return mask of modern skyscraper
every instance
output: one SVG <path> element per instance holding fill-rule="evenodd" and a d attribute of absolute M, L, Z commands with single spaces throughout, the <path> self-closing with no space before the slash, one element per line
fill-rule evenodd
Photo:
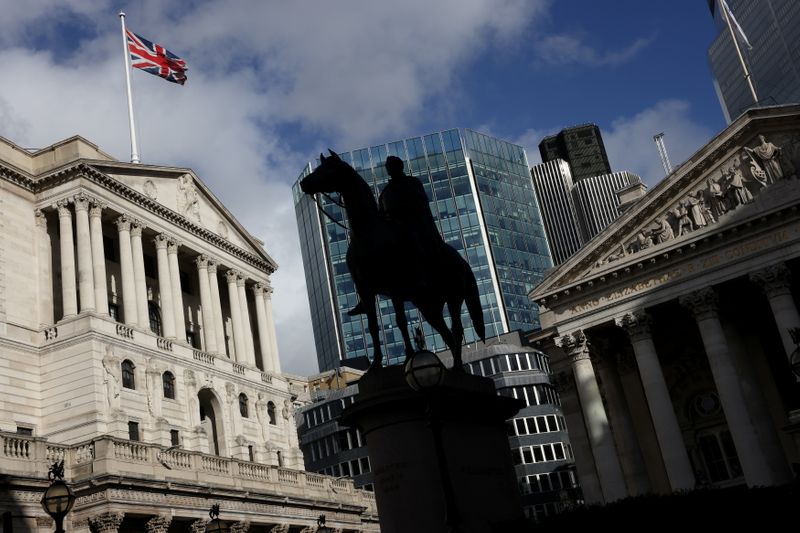
<path fill-rule="evenodd" d="M 736 20 L 746 36 L 752 48 L 743 43 L 740 46 L 758 97 L 758 105 L 773 105 L 800 102 L 800 3 L 795 0 L 726 0 Z M 707 0 L 718 33 L 708 50 L 708 59 L 714 80 L 714 85 L 725 119 L 729 124 L 748 108 L 756 105 L 749 89 L 728 28 L 718 0 Z"/>
<path fill-rule="evenodd" d="M 562 263 L 619 216 L 620 199 L 617 192 L 636 183 L 644 187 L 639 176 L 628 172 L 615 172 L 573 181 L 569 165 L 563 160 L 557 159 L 530 168 L 554 262 L 557 265 Z"/>
<path fill-rule="evenodd" d="M 431 209 L 445 241 L 459 251 L 472 267 L 480 291 L 487 337 L 515 330 L 531 330 L 539 327 L 538 310 L 527 299 L 527 293 L 542 277 L 544 271 L 552 265 L 538 203 L 530 176 L 526 154 L 522 147 L 474 131 L 454 129 L 338 154 L 354 167 L 374 189 L 376 197 L 388 179 L 384 164 L 387 155 L 396 155 L 405 161 L 405 171 L 421 180 L 430 200 Z M 321 371 L 337 367 L 341 360 L 371 354 L 371 343 L 365 316 L 349 317 L 346 312 L 359 301 L 345 262 L 348 232 L 321 213 L 311 197 L 303 194 L 295 183 L 294 196 L 318 358 Z M 402 362 L 404 355 L 402 339 L 396 328 L 390 302 L 381 298 L 379 305 L 382 341 L 386 349 L 389 364 Z M 345 222 L 342 208 L 322 197 L 321 205 L 337 222 Z M 423 324 L 429 348 L 444 350 L 444 343 L 427 324 Z M 476 336 L 464 309 L 465 342 L 475 342 Z M 409 324 L 420 322 L 418 313 L 409 306 Z M 313 170 L 310 163 L 299 178 Z"/>
<path fill-rule="evenodd" d="M 539 148 L 543 163 L 557 159 L 564 159 L 570 166 L 573 178 L 576 182 L 583 179 L 612 172 L 599 128 L 594 124 L 585 124 L 563 129 L 557 134 L 545 137 L 539 144 Z"/>

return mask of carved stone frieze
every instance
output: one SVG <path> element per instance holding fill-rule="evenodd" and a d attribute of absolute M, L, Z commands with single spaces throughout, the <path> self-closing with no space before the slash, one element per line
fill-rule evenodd
<path fill-rule="evenodd" d="M 45 516 L 37 516 L 35 519 L 37 527 L 54 528 L 54 521 L 52 518 Z"/>

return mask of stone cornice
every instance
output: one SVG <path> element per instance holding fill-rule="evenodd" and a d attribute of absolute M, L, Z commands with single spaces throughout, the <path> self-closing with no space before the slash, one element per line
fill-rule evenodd
<path fill-rule="evenodd" d="M 24 174 L 4 165 L 0 164 L 0 178 L 18 185 L 31 192 L 37 194 L 62 184 L 79 178 L 83 178 L 161 218 L 173 226 L 177 226 L 191 234 L 261 270 L 271 274 L 276 270 L 277 265 L 231 243 L 222 237 L 192 221 L 112 177 L 97 170 L 85 162 L 78 162 L 36 178 Z"/>
<path fill-rule="evenodd" d="M 800 106 L 792 105 L 749 110 L 694 154 L 685 162 L 657 185 L 635 206 L 619 218 L 594 239 L 597 244 L 585 247 L 549 274 L 538 287 L 530 292 L 529 297 L 537 303 L 573 285 L 581 285 L 575 279 L 583 281 L 584 277 L 594 275 L 591 269 L 622 244 L 620 240 L 608 238 L 626 229 L 634 230 L 658 216 L 688 192 L 694 183 L 699 182 L 704 173 L 718 165 L 738 146 L 743 146 L 746 139 L 755 139 L 758 133 L 766 132 L 771 133 L 797 131 Z M 625 234 L 626 244 L 629 236 Z"/>

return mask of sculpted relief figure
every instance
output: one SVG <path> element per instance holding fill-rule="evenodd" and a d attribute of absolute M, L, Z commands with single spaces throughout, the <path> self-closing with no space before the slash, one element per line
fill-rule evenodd
<path fill-rule="evenodd" d="M 712 210 L 717 218 L 718 218 L 725 214 L 728 210 L 728 204 L 723 190 L 719 182 L 719 179 L 709 178 L 707 182 L 707 188 Z"/>
<path fill-rule="evenodd" d="M 677 222 L 677 229 L 678 227 L 677 236 L 679 237 L 692 231 L 695 229 L 689 215 L 689 211 L 686 204 L 678 204 L 670 211 Z"/>
<path fill-rule="evenodd" d="M 666 218 L 667 217 L 660 217 L 655 220 L 657 227 L 654 234 L 658 244 L 674 239 L 675 237 L 672 227 Z"/>
<path fill-rule="evenodd" d="M 197 190 L 190 176 L 185 175 L 178 178 L 178 211 L 183 215 L 200 223 L 199 198 Z"/>
<path fill-rule="evenodd" d="M 692 221 L 696 229 L 706 226 L 706 219 L 703 210 L 703 203 L 701 191 L 697 191 L 688 195 L 685 205 L 688 209 Z"/>
<path fill-rule="evenodd" d="M 752 161 L 761 167 L 765 176 L 766 182 L 764 185 L 773 183 L 784 177 L 784 173 L 781 164 L 781 148 L 766 140 L 764 135 L 759 135 L 760 143 L 756 148 L 744 148 L 745 152 L 751 157 Z"/>
<path fill-rule="evenodd" d="M 739 165 L 735 164 L 729 171 L 729 176 L 728 187 L 730 198 L 734 201 L 736 206 L 742 205 L 752 201 L 753 197 L 746 185 L 744 176 Z"/>

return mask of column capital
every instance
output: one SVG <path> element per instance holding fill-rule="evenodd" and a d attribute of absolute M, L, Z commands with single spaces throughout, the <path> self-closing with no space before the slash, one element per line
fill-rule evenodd
<path fill-rule="evenodd" d="M 205 533 L 206 527 L 208 520 L 204 519 L 198 519 L 191 523 L 189 529 L 190 533 Z"/>
<path fill-rule="evenodd" d="M 144 223 L 140 220 L 133 218 L 131 220 L 131 236 L 141 236 L 144 228 Z"/>
<path fill-rule="evenodd" d="M 209 261 L 208 257 L 204 254 L 201 254 L 196 257 L 194 261 L 196 264 L 198 268 L 198 270 L 203 270 L 203 269 L 207 270 L 209 265 Z"/>
<path fill-rule="evenodd" d="M 231 533 L 247 533 L 250 527 L 250 523 L 249 519 L 244 521 L 240 521 L 235 523 L 231 525 L 230 530 Z"/>
<path fill-rule="evenodd" d="M 59 217 L 71 217 L 71 212 L 69 208 L 70 200 L 65 198 L 57 201 L 52 207 L 58 210 Z"/>
<path fill-rule="evenodd" d="M 257 297 L 267 289 L 267 287 L 264 283 L 260 282 L 256 282 L 251 288 L 251 289 Z"/>
<path fill-rule="evenodd" d="M 114 513 L 108 512 L 103 514 L 89 517 L 89 521 L 96 530 L 101 533 L 116 533 L 124 517 L 124 513 L 118 512 Z"/>
<path fill-rule="evenodd" d="M 75 206 L 75 210 L 88 211 L 92 198 L 84 193 L 80 192 L 73 197 L 73 201 Z"/>
<path fill-rule="evenodd" d="M 614 319 L 615 324 L 626 331 L 632 341 L 640 340 L 652 337 L 651 327 L 652 323 L 652 317 L 644 311 L 638 311 L 625 314 Z"/>
<path fill-rule="evenodd" d="M 237 287 L 245 287 L 246 282 L 246 278 L 244 277 L 244 273 L 240 272 L 238 272 L 238 276 L 236 281 Z"/>
<path fill-rule="evenodd" d="M 99 199 L 92 198 L 89 211 L 90 217 L 100 217 L 102 213 L 102 210 L 107 208 L 107 204 Z"/>
<path fill-rule="evenodd" d="M 576 330 L 575 332 L 554 338 L 556 345 L 564 349 L 567 354 L 570 358 L 570 363 L 575 363 L 581 360 L 589 360 L 590 356 L 589 349 L 589 343 L 588 339 L 582 330 Z"/>
<path fill-rule="evenodd" d="M 130 216 L 123 214 L 116 219 L 115 222 L 119 231 L 130 231 L 131 229 L 132 220 Z"/>
<path fill-rule="evenodd" d="M 173 254 L 177 254 L 179 247 L 183 246 L 183 242 L 179 240 L 174 237 L 170 237 L 167 244 L 167 249 L 168 253 Z"/>
<path fill-rule="evenodd" d="M 749 279 L 761 288 L 768 298 L 786 294 L 791 294 L 791 272 L 784 262 L 780 262 L 749 274 Z"/>
<path fill-rule="evenodd" d="M 679 303 L 686 308 L 692 313 L 696 320 L 701 320 L 718 316 L 718 296 L 712 287 L 707 287 L 697 291 L 684 295 L 679 298 Z"/>
<path fill-rule="evenodd" d="M 218 261 L 210 257 L 208 257 L 207 262 L 207 269 L 209 274 L 211 274 L 216 275 L 218 267 Z"/>
<path fill-rule="evenodd" d="M 170 516 L 160 515 L 152 518 L 146 522 L 146 529 L 147 533 L 167 533 L 169 527 L 172 519 Z"/>
<path fill-rule="evenodd" d="M 239 277 L 239 272 L 233 269 L 229 269 L 225 274 L 226 280 L 229 283 L 236 283 Z"/>
<path fill-rule="evenodd" d="M 170 241 L 170 236 L 164 233 L 159 234 L 153 239 L 156 249 L 166 249 Z"/>
<path fill-rule="evenodd" d="M 46 228 L 47 224 L 46 216 L 44 212 L 40 209 L 36 209 L 34 212 L 36 225 L 41 228 Z"/>

